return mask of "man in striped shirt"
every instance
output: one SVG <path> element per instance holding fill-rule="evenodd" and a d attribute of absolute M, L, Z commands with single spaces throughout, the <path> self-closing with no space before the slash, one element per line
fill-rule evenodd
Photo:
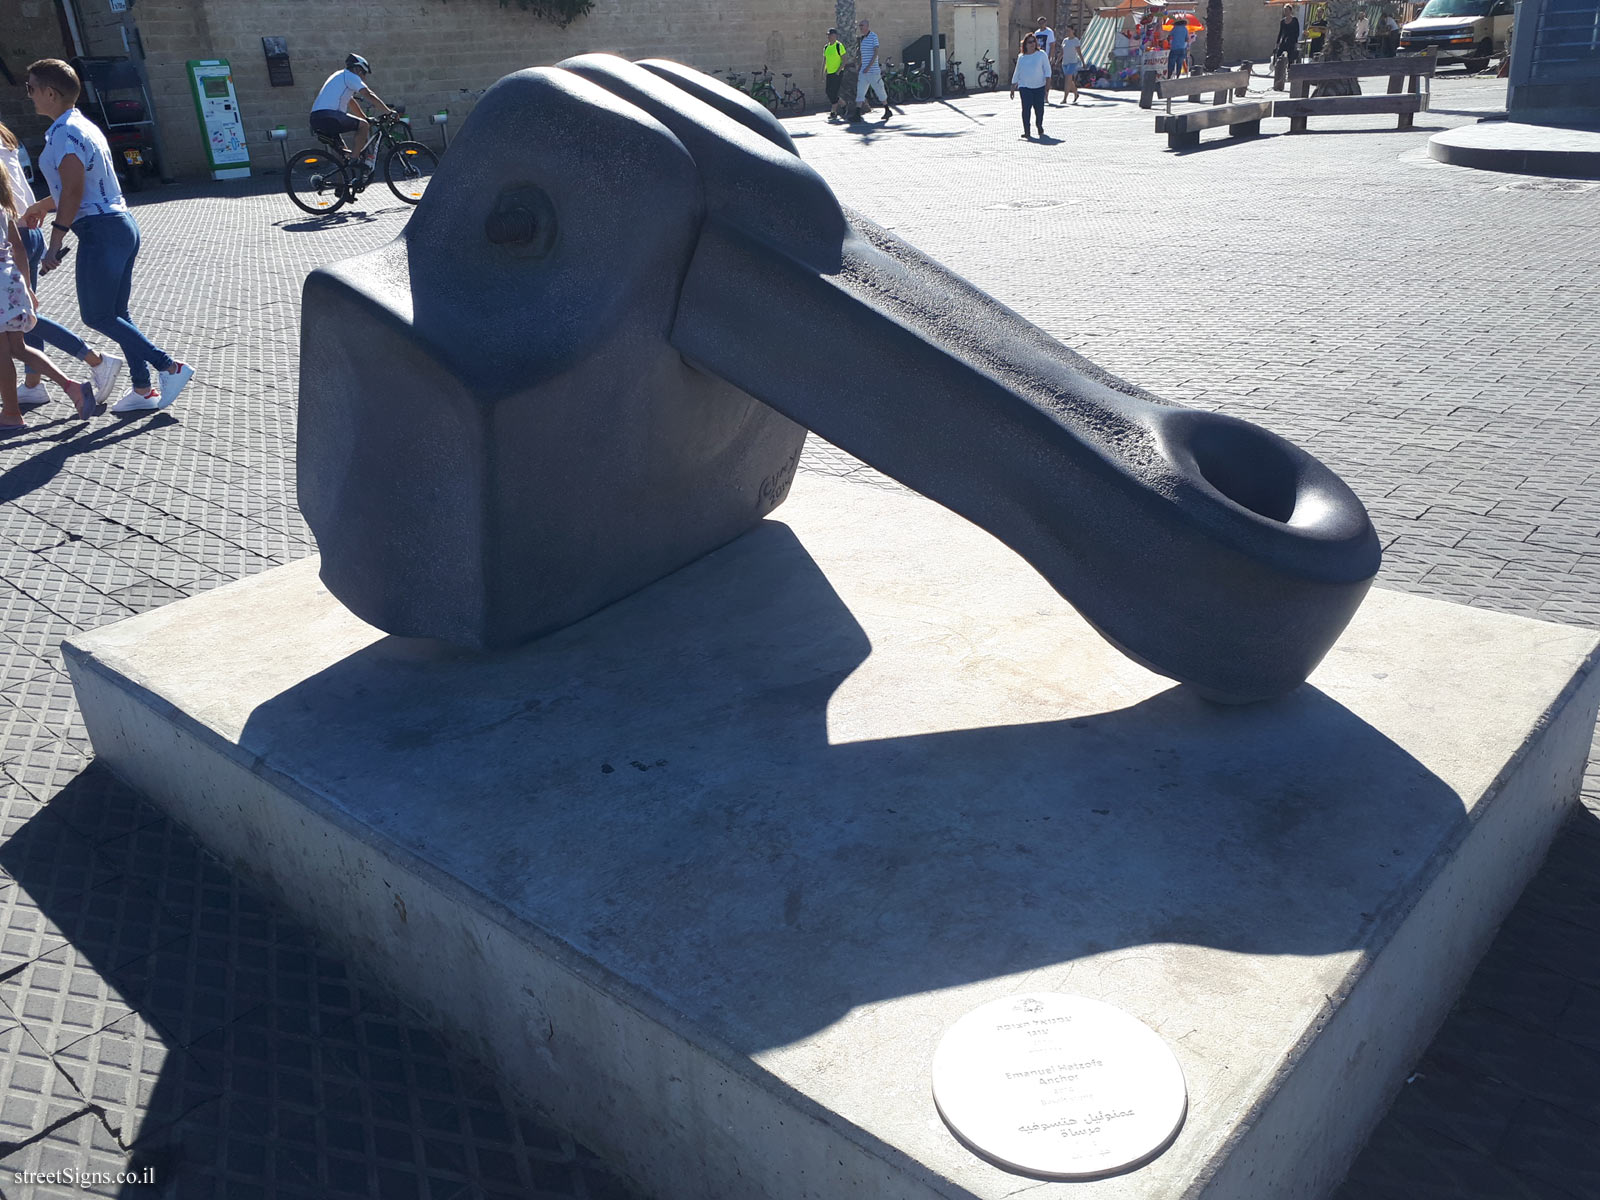
<path fill-rule="evenodd" d="M 886 124 L 891 116 L 886 89 L 882 76 L 882 67 L 879 55 L 879 38 L 871 29 L 868 20 L 860 20 L 859 63 L 857 105 L 858 115 L 861 105 L 867 97 L 869 89 L 876 91 L 884 109 L 882 122 Z"/>

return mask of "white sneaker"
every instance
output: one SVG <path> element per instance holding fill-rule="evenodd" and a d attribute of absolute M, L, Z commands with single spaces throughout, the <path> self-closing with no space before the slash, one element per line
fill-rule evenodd
<path fill-rule="evenodd" d="M 30 386 L 24 385 L 18 385 L 18 397 L 19 407 L 25 411 L 41 407 L 50 401 L 43 384 Z"/>
<path fill-rule="evenodd" d="M 101 365 L 91 368 L 91 384 L 97 401 L 104 401 L 112 392 L 117 375 L 125 364 L 121 357 L 108 353 L 103 355 Z"/>
<path fill-rule="evenodd" d="M 158 407 L 165 408 L 173 403 L 194 374 L 193 369 L 186 364 L 178 363 L 178 372 L 164 371 L 159 373 L 158 378 L 160 393 L 160 402 Z"/>
<path fill-rule="evenodd" d="M 145 394 L 131 388 L 110 410 L 114 414 L 124 414 L 156 410 L 163 407 L 159 393 Z"/>

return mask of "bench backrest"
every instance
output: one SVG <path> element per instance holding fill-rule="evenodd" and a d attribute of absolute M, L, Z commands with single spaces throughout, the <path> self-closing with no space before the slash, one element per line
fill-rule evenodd
<path fill-rule="evenodd" d="M 1434 76 L 1437 61 L 1432 53 L 1414 55 L 1333 62 L 1316 62 L 1288 66 L 1287 77 L 1289 82 L 1318 82 L 1344 78 L 1394 76 Z"/>
<path fill-rule="evenodd" d="M 1249 82 L 1249 71 L 1238 70 L 1195 76 L 1189 76 L 1159 81 L 1159 95 L 1165 99 L 1247 87 Z"/>

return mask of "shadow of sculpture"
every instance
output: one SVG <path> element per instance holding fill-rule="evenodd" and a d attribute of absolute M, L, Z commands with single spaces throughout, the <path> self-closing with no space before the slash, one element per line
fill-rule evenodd
<path fill-rule="evenodd" d="M 582 1174 L 591 1196 L 627 1200 L 635 1196 L 580 1146 L 527 1118 L 485 1066 L 446 1046 L 414 1017 L 374 991 L 342 960 L 199 848 L 183 831 L 99 764 L 90 764 L 0 844 L 0 878 L 13 922 L 0 954 L 0 1052 L 27 1064 L 12 1075 L 0 1148 L 0 1174 L 69 1169 L 82 1173 L 78 1188 L 65 1179 L 5 1193 L 34 1197 L 90 1194 L 87 1172 L 133 1173 L 134 1182 L 101 1185 L 91 1194 L 134 1200 L 179 1196 L 380 1197 L 417 1195 L 428 1179 L 447 1193 L 558 1194 Z"/>
<path fill-rule="evenodd" d="M 747 1054 L 796 1042 L 872 1002 L 1075 961 L 1130 945 L 1193 944 L 1259 955 L 1323 955 L 1359 947 L 1404 913 L 1372 910 L 1372 901 L 1426 875 L 1444 832 L 1464 825 L 1463 803 L 1425 766 L 1345 708 L 1310 686 L 1268 706 L 1215 706 L 1178 687 L 1118 709 L 1036 723 L 973 725 L 919 711 L 936 698 L 897 694 L 875 670 L 869 638 L 790 529 L 775 520 L 590 620 L 514 652 L 486 654 L 385 637 L 254 709 L 238 740 L 241 748 L 416 858 L 477 890 L 512 919 L 555 931 L 584 955 L 707 1025 L 719 1041 Z M 841 741 L 863 712 L 922 732 Z"/>
<path fill-rule="evenodd" d="M 403 234 L 383 249 L 312 273 L 304 291 L 297 489 L 322 553 L 324 583 L 357 616 L 389 632 L 491 649 L 512 647 L 576 621 L 738 536 L 784 500 L 805 427 L 990 531 L 1024 557 L 1113 644 L 1137 661 L 1223 701 L 1281 696 L 1305 680 L 1357 608 L 1379 564 L 1379 544 L 1360 500 L 1322 463 L 1269 431 L 1230 417 L 1167 405 L 1096 367 L 897 237 L 843 208 L 770 113 L 716 80 L 672 63 L 587 55 L 502 79 L 474 109 Z"/>

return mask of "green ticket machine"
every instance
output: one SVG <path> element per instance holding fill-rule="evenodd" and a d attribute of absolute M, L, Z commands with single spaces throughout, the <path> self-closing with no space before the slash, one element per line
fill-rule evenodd
<path fill-rule="evenodd" d="M 213 178 L 218 180 L 248 178 L 250 157 L 229 64 L 226 59 L 188 60 L 187 66 L 202 133 Z"/>

